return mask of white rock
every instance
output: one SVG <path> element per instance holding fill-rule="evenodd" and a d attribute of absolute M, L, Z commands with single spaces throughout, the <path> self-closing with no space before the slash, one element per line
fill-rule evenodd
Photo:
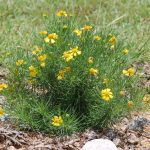
<path fill-rule="evenodd" d="M 89 141 L 83 146 L 84 147 L 80 150 L 118 150 L 114 143 L 111 141 L 107 139 L 97 139 Z"/>

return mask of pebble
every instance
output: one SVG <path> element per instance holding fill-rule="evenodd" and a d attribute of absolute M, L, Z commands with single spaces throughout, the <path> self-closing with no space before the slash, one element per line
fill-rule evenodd
<path fill-rule="evenodd" d="M 74 145 L 76 147 L 80 147 L 80 143 L 79 142 L 75 142 Z"/>
<path fill-rule="evenodd" d="M 127 137 L 128 139 L 127 138 L 128 143 L 133 144 L 138 144 L 139 140 L 139 139 L 136 135 L 131 133 L 129 137 Z"/>
<path fill-rule="evenodd" d="M 116 138 L 116 134 L 114 130 L 109 130 L 106 135 L 110 140 L 112 140 Z"/>
<path fill-rule="evenodd" d="M 121 131 L 124 132 L 127 130 L 127 126 L 126 125 L 121 125 L 123 126 L 119 129 L 123 130 Z"/>
<path fill-rule="evenodd" d="M 87 131 L 84 135 L 86 139 L 91 140 L 99 138 L 98 137 L 97 133 L 94 131 L 90 130 L 90 132 L 88 129 Z"/>
<path fill-rule="evenodd" d="M 149 120 L 143 117 L 139 117 L 135 119 L 128 125 L 128 129 L 130 130 L 137 131 L 142 131 L 145 125 L 149 124 L 150 122 Z"/>
<path fill-rule="evenodd" d="M 17 149 L 13 146 L 10 146 L 6 149 L 9 150 L 15 150 Z"/>
<path fill-rule="evenodd" d="M 117 146 L 119 146 L 121 142 L 122 141 L 118 138 L 115 138 L 113 141 L 113 143 Z"/>
<path fill-rule="evenodd" d="M 123 124 L 127 125 L 129 122 L 130 121 L 126 118 L 125 117 L 122 121 Z"/>

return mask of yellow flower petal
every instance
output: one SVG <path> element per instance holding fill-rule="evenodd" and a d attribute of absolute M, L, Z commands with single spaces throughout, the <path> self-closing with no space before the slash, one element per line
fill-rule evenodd
<path fill-rule="evenodd" d="M 100 94 L 101 94 L 102 99 L 106 101 L 108 101 L 113 98 L 113 92 L 112 94 L 111 89 L 110 89 L 106 88 L 108 89 L 103 89 Z"/>

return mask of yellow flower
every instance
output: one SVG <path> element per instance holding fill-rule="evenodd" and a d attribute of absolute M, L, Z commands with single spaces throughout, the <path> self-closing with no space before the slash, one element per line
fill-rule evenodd
<path fill-rule="evenodd" d="M 68 27 L 69 26 L 65 25 L 64 24 L 63 29 L 67 29 Z"/>
<path fill-rule="evenodd" d="M 27 82 L 30 86 L 31 85 L 34 83 L 34 80 L 27 80 Z"/>
<path fill-rule="evenodd" d="M 42 51 L 43 49 L 39 46 L 35 45 L 34 48 L 36 50 Z"/>
<path fill-rule="evenodd" d="M 126 94 L 127 93 L 123 90 L 119 92 L 120 96 L 123 96 L 123 98 Z"/>
<path fill-rule="evenodd" d="M 37 71 L 35 67 L 34 66 L 30 66 L 29 69 L 29 73 L 31 77 L 36 77 L 38 72 Z"/>
<path fill-rule="evenodd" d="M 47 37 L 45 38 L 44 39 L 45 43 L 49 43 L 50 41 L 51 40 Z"/>
<path fill-rule="evenodd" d="M 65 68 L 59 71 L 57 75 L 57 80 L 63 80 L 66 72 L 70 72 L 71 70 L 71 68 L 69 67 L 65 67 Z"/>
<path fill-rule="evenodd" d="M 124 49 L 123 52 L 124 55 L 126 55 L 130 52 L 129 51 L 128 49 Z"/>
<path fill-rule="evenodd" d="M 39 65 L 43 68 L 45 67 L 45 62 L 43 62 Z"/>
<path fill-rule="evenodd" d="M 91 64 L 93 64 L 93 57 L 89 57 L 88 59 L 88 63 Z"/>
<path fill-rule="evenodd" d="M 101 96 L 103 100 L 108 101 L 113 98 L 113 93 L 112 95 L 111 89 L 106 88 L 108 89 L 103 89 L 101 92 Z"/>
<path fill-rule="evenodd" d="M 55 43 L 55 40 L 53 39 L 50 40 L 52 45 L 53 44 Z"/>
<path fill-rule="evenodd" d="M 16 65 L 19 66 L 23 65 L 25 63 L 23 59 L 18 60 L 16 61 Z"/>
<path fill-rule="evenodd" d="M 55 40 L 54 39 L 50 39 L 46 38 L 44 39 L 45 43 L 49 43 L 54 44 L 55 42 Z"/>
<path fill-rule="evenodd" d="M 60 10 L 62 11 L 59 11 L 55 14 L 59 17 L 60 17 L 64 16 L 67 17 L 68 15 L 66 11 Z"/>
<path fill-rule="evenodd" d="M 146 105 L 147 104 L 150 103 L 150 94 L 148 94 L 144 96 L 143 101 Z"/>
<path fill-rule="evenodd" d="M 76 29 L 73 31 L 77 36 L 81 36 L 82 32 L 81 30 L 77 29 Z"/>
<path fill-rule="evenodd" d="M 0 117 L 4 115 L 5 113 L 2 107 L 0 107 Z"/>
<path fill-rule="evenodd" d="M 64 51 L 62 58 L 63 56 L 63 59 L 67 61 L 67 62 L 73 59 L 73 57 L 72 53 L 66 51 L 65 53 Z"/>
<path fill-rule="evenodd" d="M 36 45 L 35 47 L 34 45 L 34 48 L 32 52 L 33 55 L 36 55 L 40 53 L 43 49 L 40 47 Z"/>
<path fill-rule="evenodd" d="M 52 125 L 55 126 L 60 126 L 63 122 L 63 120 L 61 116 L 54 116 L 52 119 Z"/>
<path fill-rule="evenodd" d="M 93 27 L 89 25 L 85 25 L 82 29 L 86 31 L 90 31 Z"/>
<path fill-rule="evenodd" d="M 47 56 L 45 53 L 44 55 L 40 55 L 38 58 L 38 59 L 40 62 L 44 62 L 46 60 Z"/>
<path fill-rule="evenodd" d="M 113 36 L 110 32 L 108 35 L 109 36 Z"/>
<path fill-rule="evenodd" d="M 133 101 L 129 100 L 128 103 L 128 107 L 133 107 L 134 105 Z"/>
<path fill-rule="evenodd" d="M 74 47 L 76 48 L 71 48 L 69 52 L 72 53 L 73 56 L 76 56 L 81 54 L 81 51 L 79 51 L 78 47 Z"/>
<path fill-rule="evenodd" d="M 65 71 L 64 70 L 60 70 L 57 76 L 57 80 L 63 80 L 64 79 Z"/>
<path fill-rule="evenodd" d="M 100 36 L 94 36 L 94 39 L 98 41 L 102 39 Z"/>
<path fill-rule="evenodd" d="M 109 41 L 112 45 L 115 45 L 117 41 L 117 38 L 114 36 L 113 35 Z"/>
<path fill-rule="evenodd" d="M 105 78 L 103 81 L 104 84 L 108 84 L 109 80 L 110 79 Z"/>
<path fill-rule="evenodd" d="M 54 40 L 58 39 L 58 35 L 56 33 L 52 33 L 48 35 L 49 40 L 50 39 L 54 39 Z"/>
<path fill-rule="evenodd" d="M 135 73 L 135 69 L 134 68 L 130 68 L 126 70 L 123 70 L 123 74 L 126 76 L 133 76 Z"/>
<path fill-rule="evenodd" d="M 43 35 L 47 35 L 49 33 L 46 31 L 41 31 L 40 34 Z"/>
<path fill-rule="evenodd" d="M 58 39 L 58 35 L 56 33 L 52 33 L 50 34 L 45 38 L 44 39 L 45 43 L 49 43 L 50 42 L 52 44 L 54 44 L 56 39 Z"/>
<path fill-rule="evenodd" d="M 4 83 L 0 83 L 0 91 L 2 91 L 4 89 L 8 88 L 8 85 Z"/>
<path fill-rule="evenodd" d="M 116 45 L 112 45 L 111 44 L 110 49 L 114 50 L 115 46 Z"/>
<path fill-rule="evenodd" d="M 89 72 L 91 73 L 89 74 L 96 76 L 98 74 L 98 70 L 94 68 L 90 68 Z"/>

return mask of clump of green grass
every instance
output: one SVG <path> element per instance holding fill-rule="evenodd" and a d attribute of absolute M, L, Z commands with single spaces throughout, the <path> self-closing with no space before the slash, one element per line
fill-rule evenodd
<path fill-rule="evenodd" d="M 24 128 L 43 131 L 55 134 L 68 134 L 88 128 L 104 128 L 112 123 L 121 116 L 132 110 L 139 108 L 141 106 L 143 94 L 142 89 L 138 87 L 138 83 L 139 79 L 138 70 L 133 66 L 133 62 L 140 56 L 141 51 L 134 52 L 130 50 L 132 45 L 128 44 L 123 40 L 119 39 L 118 33 L 114 33 L 110 30 L 103 30 L 99 32 L 95 30 L 95 26 L 88 21 L 86 25 L 78 22 L 76 17 L 73 16 L 64 11 L 59 11 L 56 16 L 50 18 L 45 14 L 43 18 L 44 28 L 37 34 L 33 33 L 34 37 L 32 39 L 33 49 L 26 51 L 21 46 L 14 57 L 13 57 L 11 62 L 9 83 L 8 90 L 3 93 L 7 95 L 10 105 L 10 110 L 14 110 L 11 113 L 13 118 Z"/>

